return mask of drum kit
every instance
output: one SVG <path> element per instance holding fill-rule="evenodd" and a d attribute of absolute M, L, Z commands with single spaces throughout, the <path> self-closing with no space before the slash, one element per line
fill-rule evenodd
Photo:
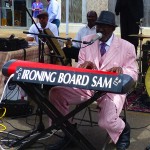
<path fill-rule="evenodd" d="M 147 91 L 146 92 L 150 98 L 150 42 L 146 41 L 148 42 L 146 42 L 149 47 L 149 49 L 148 50 L 144 50 L 143 47 L 142 42 L 143 44 L 143 39 L 150 39 L 150 36 L 142 34 L 142 29 L 140 34 L 136 34 L 128 35 L 132 37 L 136 37 L 138 38 L 140 42 L 139 43 L 139 56 L 137 62 L 138 60 L 139 70 L 139 78 L 138 83 L 141 87 L 141 85 L 145 87 L 143 88 Z M 146 68 L 147 72 L 144 71 Z M 145 82 L 143 80 L 144 78 Z"/>

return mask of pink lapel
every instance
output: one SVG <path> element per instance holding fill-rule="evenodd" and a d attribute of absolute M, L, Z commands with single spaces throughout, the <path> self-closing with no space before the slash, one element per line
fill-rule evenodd
<path fill-rule="evenodd" d="M 93 44 L 90 48 L 91 53 L 92 57 L 93 60 L 97 68 L 99 69 L 99 60 L 101 60 L 101 57 L 99 49 L 99 40 L 98 40 L 93 43 Z"/>

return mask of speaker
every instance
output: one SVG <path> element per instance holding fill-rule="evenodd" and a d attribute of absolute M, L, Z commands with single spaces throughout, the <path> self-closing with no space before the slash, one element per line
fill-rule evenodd
<path fill-rule="evenodd" d="M 11 51 L 27 48 L 28 47 L 28 43 L 25 39 L 19 38 L 10 37 L 14 35 L 12 35 L 8 38 L 0 38 L 0 51 Z"/>
<path fill-rule="evenodd" d="M 16 101 L 16 100 L 20 99 L 24 100 L 23 99 L 27 100 L 27 97 L 23 89 L 17 85 L 14 81 L 10 80 L 7 85 L 5 90 L 4 93 L 3 99 L 6 100 Z"/>
<path fill-rule="evenodd" d="M 17 49 L 17 39 L 1 38 L 0 39 L 0 51 L 12 51 Z"/>
<path fill-rule="evenodd" d="M 25 100 L 19 100 L 15 101 L 7 100 L 3 100 L 0 104 L 0 108 L 1 108 L 5 107 L 6 108 L 6 112 L 5 116 L 8 117 L 14 117 L 25 116 L 31 114 L 32 114 L 33 110 L 33 106 L 29 105 L 29 102 Z"/>
<path fill-rule="evenodd" d="M 17 85 L 15 81 L 10 80 L 6 86 L 6 88 L 3 95 L 3 99 L 1 103 L 0 104 L 0 108 L 6 107 L 4 108 L 6 108 L 6 112 L 5 116 L 8 117 L 24 116 L 25 115 L 31 114 L 33 109 L 31 105 L 29 105 L 29 101 L 26 99 L 28 99 L 26 95 L 26 94 L 22 88 Z"/>

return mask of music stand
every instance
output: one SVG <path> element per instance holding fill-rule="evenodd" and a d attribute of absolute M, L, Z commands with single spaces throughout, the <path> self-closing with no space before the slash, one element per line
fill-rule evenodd
<path fill-rule="evenodd" d="M 68 61 L 67 63 L 67 59 L 62 49 L 61 48 L 61 47 L 57 39 L 57 37 L 55 38 L 51 38 L 47 36 L 46 39 L 46 43 L 51 51 L 52 52 L 55 54 L 53 55 L 52 53 L 52 56 L 53 58 L 51 59 L 56 58 L 58 60 L 59 59 L 62 65 L 67 65 Z M 49 30 L 51 29 L 44 29 L 43 31 L 44 33 L 53 37 L 55 37 L 54 34 Z M 66 39 L 64 37 L 64 40 L 68 40 Z M 62 39 L 63 39 L 63 38 L 59 38 Z"/>
<path fill-rule="evenodd" d="M 45 33 L 49 35 L 52 35 L 50 36 L 42 36 L 42 31 L 40 30 L 35 22 L 32 17 L 27 8 L 25 7 L 26 12 L 27 12 L 30 17 L 32 21 L 35 25 L 39 33 L 40 34 L 34 34 L 38 36 L 39 42 L 39 62 L 44 63 L 44 43 L 46 40 L 46 43 L 50 49 L 51 51 L 52 49 L 55 55 L 51 55 L 52 60 L 54 58 L 59 58 L 62 65 L 66 65 L 66 59 L 65 55 L 62 50 L 59 49 L 61 49 L 59 44 L 57 40 L 58 39 L 52 38 L 51 37 L 51 36 L 54 37 L 53 33 L 48 29 L 44 30 Z M 21 143 L 22 141 L 30 136 L 35 133 L 39 131 L 40 132 L 42 132 L 45 128 L 44 124 L 42 120 L 43 110 L 41 107 L 41 103 L 38 103 L 37 113 L 39 117 L 39 123 L 37 127 L 37 129 L 36 129 L 32 132 L 20 139 L 11 145 L 14 146 L 15 146 Z M 43 86 L 39 86 L 40 90 L 43 91 Z M 30 96 L 34 101 L 34 97 L 30 95 Z M 64 60 L 65 58 L 65 62 Z"/>
<path fill-rule="evenodd" d="M 40 132 L 42 132 L 45 128 L 44 124 L 42 120 L 42 117 L 43 113 L 41 108 L 39 104 L 36 112 L 39 117 L 39 123 L 37 127 L 37 129 L 36 129 L 32 132 L 21 139 L 15 142 L 14 145 L 17 145 L 22 141 L 27 138 L 31 135 L 39 131 Z M 44 63 L 44 45 L 45 37 L 41 36 L 40 35 L 40 34 L 38 36 L 39 42 L 38 40 L 39 44 L 38 46 L 39 52 L 39 62 Z M 43 33 L 42 32 L 41 30 L 40 30 L 32 17 L 32 16 L 26 7 L 26 6 L 24 7 L 26 11 L 30 17 L 33 23 L 36 27 L 39 33 Z M 41 90 L 43 87 L 44 86 L 40 86 Z"/>

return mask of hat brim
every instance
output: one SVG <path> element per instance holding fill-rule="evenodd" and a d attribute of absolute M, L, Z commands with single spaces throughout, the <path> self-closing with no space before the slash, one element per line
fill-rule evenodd
<path fill-rule="evenodd" d="M 96 25 L 101 24 L 111 25 L 112 26 L 117 27 L 119 26 L 108 22 L 96 21 L 95 23 Z"/>

